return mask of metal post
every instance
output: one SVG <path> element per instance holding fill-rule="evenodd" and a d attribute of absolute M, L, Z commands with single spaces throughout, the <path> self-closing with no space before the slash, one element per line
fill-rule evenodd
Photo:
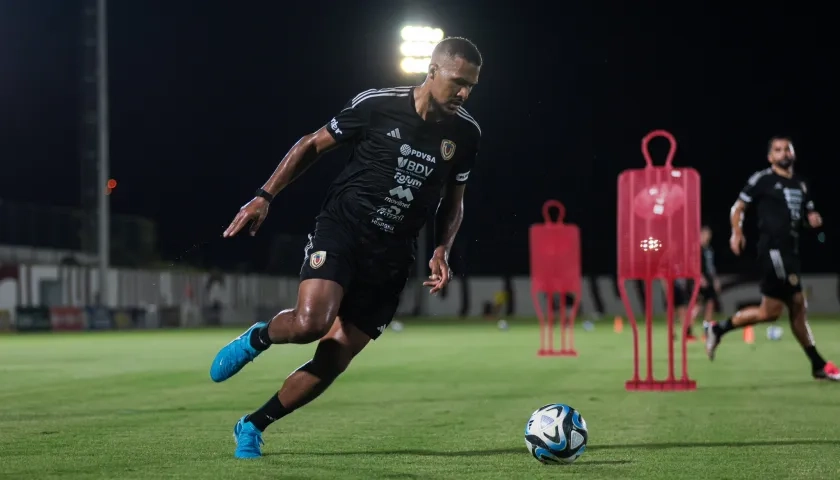
<path fill-rule="evenodd" d="M 110 232 L 109 197 L 106 191 L 109 173 L 108 87 L 107 82 L 108 74 L 107 51 L 107 23 L 106 0 L 97 0 L 97 70 L 98 80 L 97 84 L 98 142 L 98 240 L 99 280 L 99 304 L 104 307 L 108 302 L 108 289 L 107 274 L 109 265 L 110 241 Z"/>

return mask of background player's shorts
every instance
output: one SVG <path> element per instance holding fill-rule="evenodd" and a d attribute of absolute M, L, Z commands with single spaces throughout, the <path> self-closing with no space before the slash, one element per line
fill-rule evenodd
<path fill-rule="evenodd" d="M 301 281 L 315 278 L 335 281 L 343 287 L 344 295 L 338 314 L 344 322 L 351 323 L 374 340 L 380 336 L 391 322 L 397 310 L 414 259 L 413 252 L 407 248 L 398 248 L 393 245 L 375 244 L 353 235 L 339 223 L 326 219 L 319 219 L 314 233 L 310 234 L 300 275 Z"/>
<path fill-rule="evenodd" d="M 778 249 L 759 251 L 759 267 L 761 276 L 760 289 L 762 295 L 784 301 L 790 300 L 793 295 L 802 291 L 801 283 L 801 264 L 798 256 Z"/>
<path fill-rule="evenodd" d="M 717 304 L 719 301 L 718 294 L 714 287 L 713 281 L 707 279 L 707 284 L 705 287 L 701 287 L 699 294 L 703 299 L 705 301 L 713 301 Z"/>
<path fill-rule="evenodd" d="M 672 283 L 673 287 L 673 294 L 674 306 L 675 308 L 686 307 L 690 301 L 692 290 L 691 291 L 692 282 L 686 279 L 677 279 Z M 667 292 L 664 291 L 663 302 L 664 307 L 667 308 Z M 668 286 L 664 282 L 663 285 Z"/>

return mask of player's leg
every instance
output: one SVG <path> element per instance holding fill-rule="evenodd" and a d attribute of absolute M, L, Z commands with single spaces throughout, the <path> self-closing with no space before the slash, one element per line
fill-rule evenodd
<path fill-rule="evenodd" d="M 719 301 L 717 293 L 713 286 L 709 285 L 700 292 L 704 300 L 704 325 L 710 325 L 714 322 L 714 318 L 717 302 Z"/>
<path fill-rule="evenodd" d="M 793 295 L 788 305 L 791 328 L 794 335 L 811 363 L 813 377 L 817 379 L 837 381 L 840 381 L 840 370 L 834 363 L 825 361 L 823 357 L 817 351 L 810 327 L 807 320 L 807 303 L 801 291 Z"/>
<path fill-rule="evenodd" d="M 707 341 L 706 346 L 707 353 L 710 359 L 714 359 L 715 351 L 724 335 L 730 331 L 763 322 L 771 322 L 777 320 L 782 313 L 785 307 L 785 301 L 764 295 L 759 307 L 748 307 L 740 310 L 732 316 L 721 322 L 713 324 L 708 324 L 706 328 Z"/>
<path fill-rule="evenodd" d="M 268 322 L 259 322 L 255 324 L 238 337 L 226 345 L 217 353 L 210 370 L 211 379 L 216 382 L 224 381 L 237 373 L 248 363 L 252 361 L 273 343 L 292 343 L 303 344 L 310 343 L 324 336 L 329 330 L 336 316 L 343 297 L 343 287 L 335 281 L 322 279 L 307 279 L 300 282 L 297 303 L 294 308 L 282 311 Z"/>
<path fill-rule="evenodd" d="M 688 305 L 690 301 L 689 286 L 685 280 L 679 279 L 673 282 L 674 319 L 677 330 L 674 336 L 675 341 L 682 335 L 681 330 L 684 321 L 689 323 L 686 333 L 688 341 L 693 341 L 694 339 L 692 328 L 693 318 L 687 318 L 688 313 Z"/>
<path fill-rule="evenodd" d="M 295 307 L 280 312 L 268 322 L 258 322 L 221 349 L 215 357 L 209 373 L 213 381 L 220 382 L 231 377 L 273 344 L 287 343 L 306 344 L 322 338 L 329 330 L 342 303 L 345 289 L 353 277 L 355 270 L 354 242 L 341 227 L 330 223 L 319 223 L 305 250 L 305 256 L 300 275 L 301 281 Z"/>
<path fill-rule="evenodd" d="M 384 332 L 397 310 L 402 289 L 407 281 L 404 277 L 382 284 L 368 284 L 356 281 L 350 284 L 339 312 L 339 320 L 335 322 L 330 332 L 320 343 L 313 359 L 290 375 L 281 388 L 264 406 L 249 416 L 243 417 L 236 426 L 237 446 L 236 456 L 240 458 L 252 458 L 260 455 L 261 434 L 267 426 L 318 397 L 346 369 L 353 357 L 361 351 L 370 340 L 375 340 Z"/>
<path fill-rule="evenodd" d="M 787 304 L 797 290 L 790 280 L 795 276 L 790 276 L 785 272 L 797 270 L 787 268 L 784 260 L 777 249 L 759 254 L 759 261 L 762 277 L 760 282 L 761 302 L 758 307 L 748 307 L 740 310 L 732 316 L 721 322 L 706 327 L 706 350 L 710 360 L 714 359 L 715 352 L 723 336 L 730 331 L 759 323 L 776 321 L 782 313 Z M 798 276 L 796 282 L 798 286 Z"/>
<path fill-rule="evenodd" d="M 261 456 L 262 432 L 270 425 L 310 402 L 324 392 L 341 373 L 345 371 L 354 357 L 363 350 L 371 338 L 353 325 L 338 317 L 328 332 L 319 342 L 313 358 L 288 376 L 279 391 L 273 394 L 264 405 L 252 413 L 242 417 L 235 426 L 234 433 L 237 445 L 235 452 L 236 458 L 255 458 Z"/>

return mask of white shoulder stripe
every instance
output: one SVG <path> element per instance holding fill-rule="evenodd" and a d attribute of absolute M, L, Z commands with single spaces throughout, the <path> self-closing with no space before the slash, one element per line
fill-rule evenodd
<path fill-rule="evenodd" d="M 409 93 L 407 92 L 391 92 L 381 93 L 375 92 L 362 97 L 352 102 L 350 108 L 355 108 L 361 103 L 372 98 L 383 97 L 407 97 Z"/>
<path fill-rule="evenodd" d="M 476 120 L 472 117 L 461 107 L 457 111 L 457 115 L 467 121 L 474 125 L 478 131 L 479 135 L 481 135 L 481 129 Z"/>
<path fill-rule="evenodd" d="M 364 96 L 374 93 L 400 92 L 407 92 L 413 87 L 407 86 L 402 86 L 400 87 L 387 88 L 379 89 L 370 89 L 362 92 L 352 99 L 353 104 L 354 103 L 361 99 Z"/>
<path fill-rule="evenodd" d="M 772 171 L 773 170 L 769 168 L 754 173 L 748 180 L 748 184 L 752 186 L 755 186 L 760 179 L 764 176 L 769 175 Z"/>

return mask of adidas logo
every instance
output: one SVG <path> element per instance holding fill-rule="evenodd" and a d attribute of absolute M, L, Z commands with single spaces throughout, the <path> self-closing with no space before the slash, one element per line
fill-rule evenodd
<path fill-rule="evenodd" d="M 397 139 L 401 139 L 399 128 L 397 128 L 387 133 L 387 136 L 392 137 Z"/>

